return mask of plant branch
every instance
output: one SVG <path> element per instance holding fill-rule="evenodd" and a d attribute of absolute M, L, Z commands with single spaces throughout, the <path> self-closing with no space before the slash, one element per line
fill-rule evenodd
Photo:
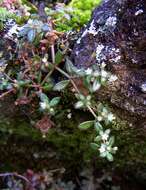
<path fill-rule="evenodd" d="M 76 91 L 80 94 L 81 94 L 81 93 L 73 80 L 68 74 L 58 67 L 55 67 L 56 69 L 57 70 L 69 79 L 73 86 Z"/>
<path fill-rule="evenodd" d="M 81 93 L 75 83 L 72 79 L 68 74 L 58 67 L 55 67 L 56 69 L 57 70 L 69 79 L 76 91 L 80 94 L 81 94 Z M 90 112 L 95 118 L 96 120 L 97 118 L 97 116 L 93 109 L 89 106 L 87 106 L 87 107 Z"/>
<path fill-rule="evenodd" d="M 10 90 L 0 95 L 0 99 L 9 94 L 12 92 L 14 92 L 14 89 L 10 89 Z"/>
<path fill-rule="evenodd" d="M 55 64 L 55 54 L 54 45 L 52 45 L 51 48 L 52 61 L 53 64 Z"/>

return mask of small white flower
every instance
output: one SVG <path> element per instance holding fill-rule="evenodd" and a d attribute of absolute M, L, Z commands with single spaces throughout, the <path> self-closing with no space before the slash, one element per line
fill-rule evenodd
<path fill-rule="evenodd" d="M 91 99 L 91 95 L 88 95 L 86 98 L 87 101 L 90 101 Z"/>
<path fill-rule="evenodd" d="M 44 134 L 43 133 L 42 138 L 46 138 L 46 134 Z"/>
<path fill-rule="evenodd" d="M 93 72 L 93 76 L 96 77 L 98 77 L 100 74 L 98 70 L 97 70 Z"/>
<path fill-rule="evenodd" d="M 107 148 L 107 151 L 111 152 L 109 151 L 111 151 L 111 147 L 109 145 Z"/>
<path fill-rule="evenodd" d="M 42 62 L 47 63 L 48 59 L 47 61 L 47 57 L 44 57 L 42 60 Z"/>
<path fill-rule="evenodd" d="M 105 70 L 101 70 L 101 77 L 105 78 L 109 75 L 108 74 Z"/>
<path fill-rule="evenodd" d="M 118 147 L 113 147 L 113 150 L 116 151 L 118 150 Z"/>
<path fill-rule="evenodd" d="M 107 129 L 105 132 L 101 131 L 99 133 L 101 137 L 101 138 L 103 141 L 107 141 L 109 137 L 110 131 L 110 129 Z"/>
<path fill-rule="evenodd" d="M 69 113 L 67 116 L 68 119 L 71 119 L 72 117 L 72 113 Z"/>
<path fill-rule="evenodd" d="M 93 69 L 89 68 L 84 72 L 88 75 L 91 75 L 92 74 L 92 70 Z"/>
<path fill-rule="evenodd" d="M 30 18 L 27 23 L 30 24 L 34 23 L 33 22 L 32 18 L 31 20 Z"/>
<path fill-rule="evenodd" d="M 102 153 L 106 152 L 106 145 L 105 144 L 101 144 L 101 148 L 100 146 L 99 151 L 102 155 Z"/>
<path fill-rule="evenodd" d="M 112 122 L 115 118 L 115 116 L 111 113 L 109 113 L 107 117 L 108 121 Z"/>
<path fill-rule="evenodd" d="M 105 106 L 102 110 L 101 116 L 102 115 L 104 117 L 106 117 L 108 113 L 108 111 L 106 107 Z"/>
<path fill-rule="evenodd" d="M 107 116 L 107 112 L 103 111 L 102 111 L 101 115 L 105 118 Z"/>
<path fill-rule="evenodd" d="M 54 112 L 54 109 L 52 108 L 50 108 L 50 112 Z"/>
<path fill-rule="evenodd" d="M 97 119 L 99 122 L 103 120 L 103 117 L 102 116 L 98 116 Z"/>
<path fill-rule="evenodd" d="M 49 105 L 45 102 L 40 102 L 40 106 L 44 111 L 48 106 Z"/>
<path fill-rule="evenodd" d="M 108 134 L 104 133 L 101 135 L 101 137 L 103 141 L 107 141 L 107 140 L 109 136 Z"/>
<path fill-rule="evenodd" d="M 101 83 L 107 82 L 106 81 L 107 79 L 103 77 L 101 79 Z"/>

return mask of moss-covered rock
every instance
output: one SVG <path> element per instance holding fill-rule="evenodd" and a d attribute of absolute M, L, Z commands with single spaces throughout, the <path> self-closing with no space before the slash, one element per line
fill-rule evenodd
<path fill-rule="evenodd" d="M 146 163 L 146 138 L 142 131 L 137 129 L 131 128 L 124 122 L 122 123 L 119 119 L 112 126 L 112 131 L 116 137 L 116 145 L 120 148 L 115 156 L 115 161 L 109 165 L 109 162 L 99 157 L 98 151 L 93 151 L 90 147 L 90 142 L 95 138 L 95 134 L 92 130 L 86 131 L 80 131 L 78 128 L 78 124 L 83 121 L 91 118 L 92 116 L 85 112 L 77 111 L 72 110 L 72 118 L 70 119 L 67 118 L 68 110 L 68 105 L 65 110 L 54 117 L 55 127 L 49 130 L 45 140 L 42 136 L 41 132 L 32 125 L 32 121 L 28 116 L 24 114 L 23 109 L 15 109 L 15 114 L 11 115 L 11 111 L 13 111 L 9 109 L 2 112 L 1 111 L 0 133 L 0 150 L 1 154 L 0 161 L 2 164 L 1 170 L 12 170 L 23 171 L 29 168 L 33 168 L 40 171 L 44 167 L 49 169 L 54 167 L 55 169 L 57 163 L 68 169 L 68 172 L 71 172 L 73 168 L 77 170 L 83 167 L 91 166 L 94 160 L 95 168 L 102 167 L 109 169 L 109 166 L 113 168 L 124 168 L 125 166 L 134 168 L 138 168 Z M 7 98 L 7 102 L 3 101 L 3 109 L 4 107 L 4 103 L 9 102 L 10 105 L 11 100 L 10 103 Z M 64 100 L 65 104 L 68 99 Z M 50 165 L 53 161 L 55 163 Z"/>

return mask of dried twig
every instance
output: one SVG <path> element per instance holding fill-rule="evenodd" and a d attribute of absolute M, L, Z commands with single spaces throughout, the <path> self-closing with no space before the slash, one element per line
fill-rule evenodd
<path fill-rule="evenodd" d="M 9 94 L 15 91 L 13 90 L 15 89 L 10 89 L 9 91 L 5 92 L 0 95 L 0 99 Z"/>

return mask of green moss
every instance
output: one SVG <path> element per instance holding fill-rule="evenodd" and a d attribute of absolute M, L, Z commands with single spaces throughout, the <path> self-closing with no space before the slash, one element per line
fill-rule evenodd
<path fill-rule="evenodd" d="M 90 148 L 90 143 L 94 136 L 91 131 L 84 132 L 79 130 L 77 126 L 81 116 L 77 114 L 77 115 L 71 119 L 66 119 L 66 113 L 62 114 L 64 115 L 59 115 L 57 119 L 58 120 L 56 126 L 49 131 L 45 139 L 43 138 L 39 130 L 33 128 L 29 122 L 21 119 L 12 120 L 8 122 L 8 118 L 0 123 L 0 151 L 4 156 L 0 158 L 0 162 L 4 162 L 3 167 L 5 171 L 5 166 L 8 167 L 9 165 L 9 169 L 13 169 L 17 168 L 18 171 L 23 170 L 25 166 L 28 167 L 27 163 L 23 163 L 30 157 L 33 157 L 33 154 L 36 152 L 40 154 L 40 149 L 43 149 L 42 157 L 45 157 L 46 160 L 50 160 L 49 157 L 49 153 L 44 148 L 44 143 L 55 151 L 59 160 L 63 163 L 66 168 L 76 168 L 76 166 L 81 167 L 85 164 L 89 164 L 91 158 L 94 153 Z M 43 165 L 43 161 L 36 166 L 33 159 L 28 166 L 36 169 L 40 169 L 44 167 L 49 168 L 50 166 Z M 16 159 L 15 154 L 18 158 L 23 156 L 25 159 L 19 159 L 18 162 L 12 163 L 10 159 Z M 4 161 L 8 155 L 13 155 L 9 160 Z M 26 149 L 31 143 L 31 148 L 26 150 Z M 13 144 L 17 144 L 17 146 L 13 146 Z M 27 154 L 24 153 L 27 151 Z M 10 147 L 9 142 L 11 145 Z M 21 168 L 18 167 L 21 166 Z"/>
<path fill-rule="evenodd" d="M 46 8 L 46 11 L 48 15 L 52 17 L 55 21 L 56 26 L 56 30 L 60 31 L 65 32 L 72 30 L 78 30 L 86 24 L 90 20 L 92 11 L 101 1 L 102 0 L 82 0 L 78 1 L 76 0 L 72 0 L 70 4 L 66 6 L 58 8 L 58 9 L 53 11 L 52 9 L 48 8 Z"/>
<path fill-rule="evenodd" d="M 70 4 L 68 5 L 71 6 L 75 8 L 80 10 L 85 11 L 89 10 L 91 13 L 91 9 L 92 10 L 96 7 L 94 6 L 100 5 L 98 4 L 102 1 L 100 0 L 79 0 L 81 1 L 76 0 L 72 0 Z"/>
<path fill-rule="evenodd" d="M 4 25 L 3 25 L 6 20 L 10 18 L 11 18 L 15 19 L 16 17 L 16 15 L 9 12 L 6 8 L 0 7 L 0 30 L 2 30 Z"/>
<path fill-rule="evenodd" d="M 76 111 L 72 110 L 72 118 L 67 120 L 67 110 L 72 106 L 68 104 L 69 100 L 68 94 L 65 93 L 63 100 L 64 107 L 62 111 L 55 116 L 54 121 L 57 125 L 48 131 L 47 137 L 43 140 L 41 132 L 35 128 L 30 124 L 29 120 L 19 118 L 10 118 L 1 119 L 0 124 L 0 151 L 3 155 L 3 158 L 0 158 L 0 162 L 4 162 L 4 165 L 10 166 L 16 168 L 17 162 L 13 165 L 11 165 L 10 161 L 5 162 L 4 159 L 12 152 L 18 152 L 17 156 L 19 157 L 19 151 L 24 149 L 23 160 L 19 159 L 19 165 L 30 157 L 36 152 L 40 152 L 40 150 L 45 150 L 41 154 L 45 155 L 45 159 L 49 161 L 49 155 L 44 148 L 44 143 L 47 144 L 47 147 L 51 147 L 56 152 L 58 159 L 64 163 L 66 168 L 70 168 L 81 167 L 85 165 L 89 165 L 93 159 L 96 163 L 97 167 L 114 167 L 123 168 L 126 166 L 139 167 L 139 165 L 146 165 L 146 138 L 143 134 L 141 130 L 129 127 L 127 123 L 122 121 L 119 118 L 112 126 L 112 133 L 116 138 L 115 144 L 119 149 L 114 157 L 115 158 L 114 162 L 109 164 L 109 162 L 99 157 L 98 151 L 93 151 L 90 147 L 90 143 L 94 138 L 95 134 L 93 130 L 82 131 L 78 129 L 78 124 L 86 120 L 91 119 L 91 117 L 88 113 L 75 110 Z M 31 149 L 28 150 L 28 155 L 25 155 L 26 148 L 25 145 L 29 145 L 31 142 Z M 48 167 L 42 164 L 37 166 L 40 170 L 41 167 Z M 32 159 L 31 166 L 35 168 L 35 163 Z M 8 143 L 8 141 L 12 146 L 11 148 Z M 15 137 L 10 140 L 9 139 L 13 136 Z M 25 163 L 23 163 L 23 167 L 25 167 Z M 14 143 L 18 146 L 13 146 Z M 38 150 L 37 147 L 41 147 Z M 28 141 L 30 143 L 25 143 Z M 5 147 L 7 149 L 5 152 Z M 19 145 L 20 142 L 21 148 Z M 15 153 L 13 156 L 15 157 Z"/>

